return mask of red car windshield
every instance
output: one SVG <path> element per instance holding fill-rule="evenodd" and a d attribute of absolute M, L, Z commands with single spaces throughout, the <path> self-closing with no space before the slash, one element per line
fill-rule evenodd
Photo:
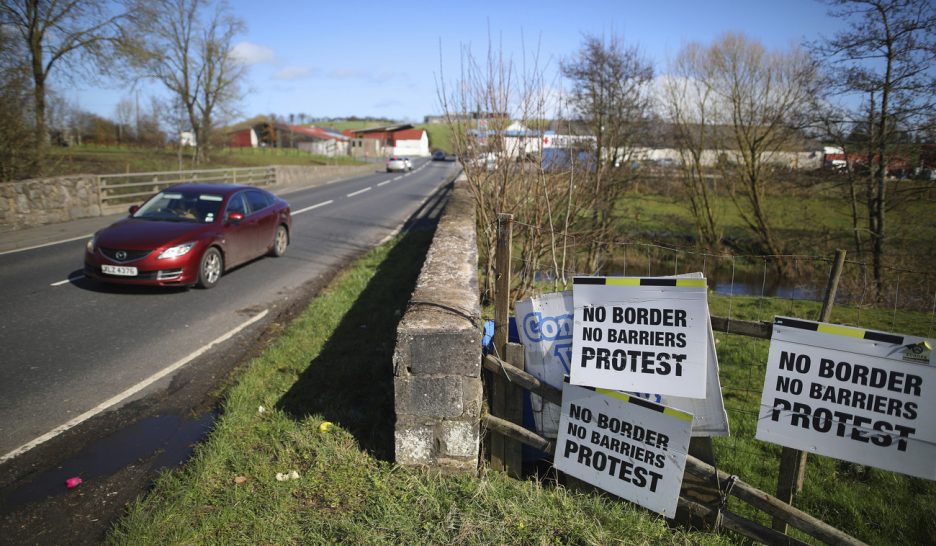
<path fill-rule="evenodd" d="M 142 207 L 133 214 L 133 218 L 150 220 L 201 223 L 213 223 L 220 215 L 220 211 L 224 196 L 187 191 L 166 191 L 158 194 L 145 203 Z"/>

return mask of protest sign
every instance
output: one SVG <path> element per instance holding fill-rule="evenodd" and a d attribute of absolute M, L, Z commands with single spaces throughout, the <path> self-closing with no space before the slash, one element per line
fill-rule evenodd
<path fill-rule="evenodd" d="M 756 438 L 792 448 L 918 477 L 936 479 L 936 367 L 931 363 L 934 340 L 776 316 L 770 347 Z"/>
<path fill-rule="evenodd" d="M 572 334 L 573 312 L 572 291 L 546 294 L 515 302 L 515 306 L 520 340 L 524 346 L 526 371 L 540 380 L 558 389 L 563 388 L 563 377 L 569 374 L 572 354 Z M 660 404 L 682 410 L 693 415 L 692 436 L 720 436 L 729 434 L 728 421 L 722 398 L 717 357 L 711 325 L 708 320 L 706 395 L 704 399 L 679 397 L 659 394 L 631 393 Z M 549 438 L 555 438 L 559 428 L 560 408 L 531 393 L 531 404 L 537 433 Z M 700 274 L 687 274 L 682 278 L 702 278 Z"/>
<path fill-rule="evenodd" d="M 709 335 L 708 326 L 709 321 L 705 279 L 699 278 L 575 277 L 573 283 L 574 322 L 573 327 L 573 345 L 570 374 L 572 384 L 627 391 L 651 393 L 692 398 L 705 398 Z"/>
<path fill-rule="evenodd" d="M 621 393 L 566 384 L 564 388 L 560 427 L 553 464 L 563 472 L 670 518 L 675 514 L 689 445 L 692 416 L 684 412 Z"/>

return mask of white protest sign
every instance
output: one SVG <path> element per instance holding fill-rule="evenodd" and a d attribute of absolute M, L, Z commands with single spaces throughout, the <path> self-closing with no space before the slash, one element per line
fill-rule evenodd
<path fill-rule="evenodd" d="M 563 389 L 563 377 L 569 374 L 572 351 L 572 332 L 573 314 L 572 291 L 566 291 L 532 297 L 515 303 L 519 335 L 525 351 L 525 370 L 540 380 L 558 389 Z M 690 398 L 656 394 L 632 393 L 662 405 L 669 406 L 693 414 L 692 436 L 723 436 L 729 434 L 727 415 L 723 403 L 714 338 L 709 320 L 707 351 L 706 395 L 704 399 Z M 530 399 L 537 431 L 540 435 L 554 439 L 559 430 L 560 408 L 554 404 L 543 401 L 541 397 L 531 393 Z M 685 278 L 701 278 L 701 273 L 684 275 Z"/>
<path fill-rule="evenodd" d="M 684 412 L 649 402 L 641 398 L 602 389 L 596 390 L 566 384 L 564 388 L 560 427 L 553 464 L 563 472 L 670 518 L 675 514 L 689 445 L 692 416 Z"/>
<path fill-rule="evenodd" d="M 574 318 L 573 333 L 573 347 L 570 375 L 572 384 L 617 390 L 651 393 L 692 398 L 706 398 L 707 345 L 709 341 L 707 291 L 704 278 L 575 277 L 573 283 Z"/>
<path fill-rule="evenodd" d="M 936 479 L 936 367 L 931 363 L 934 340 L 872 331 L 832 324 L 780 317 L 775 317 L 756 438 L 789 447 L 922 478 Z"/>

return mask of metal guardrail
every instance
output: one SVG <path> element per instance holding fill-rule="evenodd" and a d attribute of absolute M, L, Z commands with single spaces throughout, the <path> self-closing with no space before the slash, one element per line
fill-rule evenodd
<path fill-rule="evenodd" d="M 98 176 L 99 199 L 101 207 L 132 203 L 175 184 L 204 182 L 209 183 L 226 183 L 259 186 L 273 185 L 276 180 L 275 167 L 253 167 L 246 168 L 211 169 L 165 172 L 157 172 L 105 175 Z"/>

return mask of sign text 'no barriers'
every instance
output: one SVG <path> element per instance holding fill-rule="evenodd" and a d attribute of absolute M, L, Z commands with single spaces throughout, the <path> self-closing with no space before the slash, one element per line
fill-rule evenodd
<path fill-rule="evenodd" d="M 693 398 L 705 398 L 708 331 L 709 322 L 705 279 L 606 277 L 575 277 L 573 285 L 574 314 L 572 359 L 570 372 L 571 384 L 618 390 L 652 393 Z"/>

